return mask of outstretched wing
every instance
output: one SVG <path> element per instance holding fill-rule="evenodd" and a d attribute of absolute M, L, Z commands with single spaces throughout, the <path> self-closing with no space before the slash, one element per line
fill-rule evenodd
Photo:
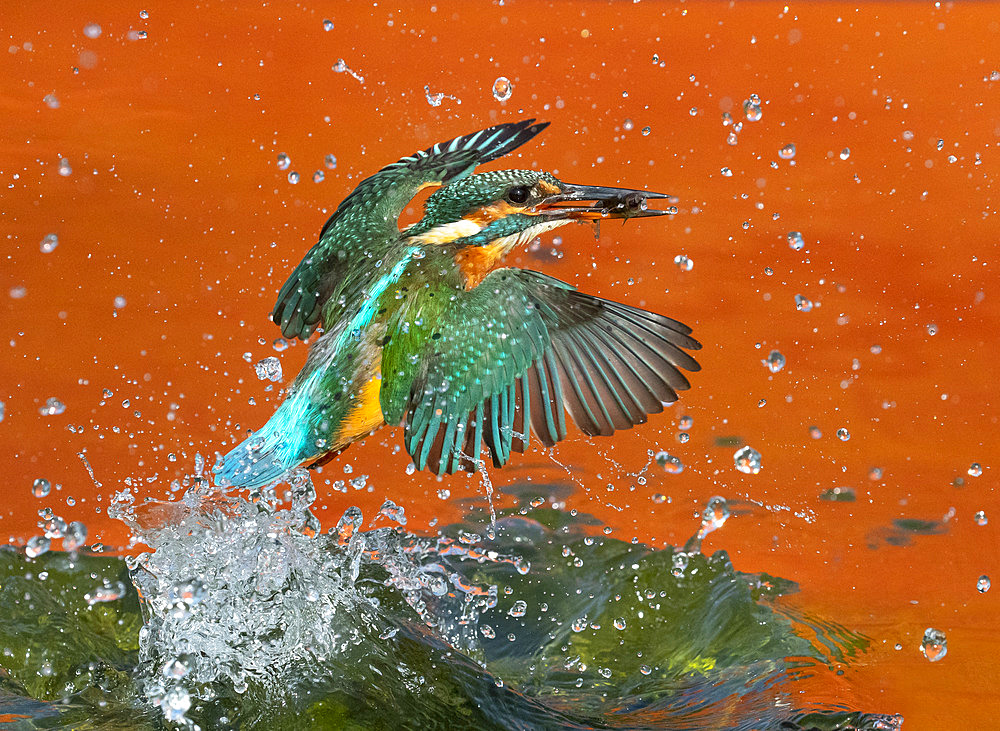
<path fill-rule="evenodd" d="M 416 193 L 425 186 L 448 183 L 471 173 L 477 166 L 505 155 L 537 135 L 548 123 L 535 124 L 533 118 L 515 123 L 506 123 L 439 143 L 389 165 L 365 180 L 342 202 L 321 230 L 318 242 L 306 255 L 282 287 L 272 314 L 272 319 L 287 337 L 307 338 L 320 323 L 323 307 L 343 276 L 343 268 L 356 264 L 354 257 L 365 256 L 379 258 L 379 245 L 389 245 L 398 234 L 397 223 L 399 215 Z"/>
<path fill-rule="evenodd" d="M 414 340 L 391 341 L 383 352 L 382 408 L 387 424 L 405 423 L 405 445 L 417 468 L 451 473 L 461 468 L 474 470 L 484 442 L 496 467 L 505 464 L 512 450 L 525 451 L 532 431 L 547 447 L 566 437 L 565 410 L 584 434 L 608 435 L 646 421 L 648 414 L 659 412 L 690 384 L 680 369 L 697 372 L 701 367 L 686 351 L 701 348 L 688 327 L 664 316 L 578 292 L 569 285 L 536 272 L 503 268 L 488 275 L 476 289 L 460 293 L 430 332 L 420 353 L 404 352 L 414 347 Z M 415 358 L 423 365 L 409 376 L 404 364 Z M 392 381 L 408 377 L 408 384 Z"/>

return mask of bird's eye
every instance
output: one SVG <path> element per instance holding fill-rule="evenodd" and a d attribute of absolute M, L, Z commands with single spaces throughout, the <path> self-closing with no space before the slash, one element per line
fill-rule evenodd
<path fill-rule="evenodd" d="M 509 202 L 516 204 L 522 204 L 526 202 L 530 195 L 530 189 L 526 186 L 516 186 L 509 189 L 506 194 L 506 197 Z"/>

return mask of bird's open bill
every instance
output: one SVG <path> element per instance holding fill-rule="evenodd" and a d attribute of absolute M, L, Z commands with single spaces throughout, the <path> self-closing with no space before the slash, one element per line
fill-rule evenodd
<path fill-rule="evenodd" d="M 536 215 L 554 218 L 587 221 L 609 219 L 622 219 L 666 215 L 673 212 L 648 208 L 648 199 L 670 199 L 670 195 L 649 191 L 599 186 L 590 186 L 566 184 L 561 192 L 545 198 L 536 205 L 534 211 Z M 579 205 L 588 201 L 593 202 L 588 205 Z"/>

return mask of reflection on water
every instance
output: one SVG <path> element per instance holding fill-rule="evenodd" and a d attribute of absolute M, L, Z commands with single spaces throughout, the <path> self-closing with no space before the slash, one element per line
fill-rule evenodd
<path fill-rule="evenodd" d="M 718 497 L 704 511 L 702 524 L 684 548 L 659 550 L 618 539 L 596 519 L 539 499 L 539 485 L 514 488 L 522 507 L 500 512 L 492 540 L 484 536 L 490 520 L 487 510 L 471 511 L 467 521 L 427 538 L 405 532 L 401 510 L 383 510 L 365 525 L 361 511 L 353 507 L 325 534 L 308 510 L 315 497 L 309 477 L 302 473 L 282 495 L 267 489 L 250 500 L 216 491 L 198 477 L 180 501 L 134 504 L 131 492 L 118 493 L 109 512 L 128 523 L 136 542 L 154 549 L 125 560 L 87 553 L 49 552 L 33 559 L 14 549 L 0 548 L 0 600 L 9 610 L 0 620 L 0 718 L 26 728 L 85 722 L 113 728 L 174 724 L 191 727 L 634 728 L 898 728 L 903 719 L 811 702 L 801 680 L 842 673 L 869 648 L 865 637 L 799 612 L 784 598 L 796 585 L 771 576 L 737 572 L 725 552 L 701 554 L 700 538 L 725 524 L 730 508 Z M 131 577 L 128 591 L 117 599 L 88 602 L 87 595 Z"/>

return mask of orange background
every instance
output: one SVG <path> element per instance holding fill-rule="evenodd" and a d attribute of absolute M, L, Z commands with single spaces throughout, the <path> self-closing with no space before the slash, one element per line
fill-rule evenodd
<path fill-rule="evenodd" d="M 89 525 L 91 539 L 122 546 L 128 536 L 104 517 L 109 497 L 128 477 L 141 496 L 165 497 L 171 481 L 191 472 L 196 450 L 210 457 L 265 421 L 278 399 L 241 356 L 279 356 L 288 384 L 307 354 L 303 345 L 275 354 L 269 313 L 277 290 L 334 207 L 359 179 L 404 154 L 499 121 L 535 116 L 553 125 L 504 164 L 548 169 L 569 182 L 647 187 L 679 197 L 677 217 L 604 226 L 599 242 L 584 226 L 560 230 L 562 257 L 523 253 L 513 263 L 543 270 L 592 292 L 669 314 L 695 327 L 703 369 L 677 407 L 613 441 L 575 437 L 549 454 L 534 452 L 491 474 L 497 488 L 524 480 L 576 484 L 566 505 L 598 515 L 622 538 L 681 544 L 699 524 L 695 514 L 716 493 L 729 499 L 736 515 L 705 546 L 729 551 L 738 569 L 773 573 L 801 583 L 798 605 L 873 637 L 873 647 L 837 687 L 809 687 L 810 699 L 906 716 L 906 728 L 987 727 L 995 722 L 999 677 L 998 589 L 981 596 L 974 587 L 980 573 L 1000 580 L 996 489 L 1000 440 L 997 176 L 1000 151 L 1000 4 L 782 4 L 544 3 L 514 0 L 502 6 L 448 2 L 234 5 L 147 3 L 148 19 L 130 2 L 61 5 L 56 17 L 44 3 L 9 3 L 0 19 L 0 111 L 0 231 L 0 402 L 0 466 L 6 479 L 0 534 L 19 544 L 32 535 L 42 506 Z M 412 531 L 454 519 L 483 488 L 479 478 L 407 476 L 397 430 L 384 430 L 328 467 L 319 481 L 320 516 L 328 526 L 352 503 L 372 516 L 387 496 L 406 508 Z M 887 532 L 898 517 L 940 521 L 954 508 L 942 534 L 910 536 L 909 546 L 887 545 Z M 737 473 L 724 437 L 737 437 L 764 453 L 759 475 Z M 917 650 L 929 625 L 948 633 L 949 656 L 933 666 Z M 333 493 L 322 481 L 340 478 L 344 464 L 369 477 L 372 492 Z M 653 466 L 639 482 L 648 449 L 670 451 L 687 465 L 679 476 Z M 818 493 L 840 485 L 857 490 L 855 503 L 820 502 Z M 761 121 L 745 121 L 741 102 L 754 92 L 764 101 Z M 723 110 L 744 124 L 736 146 L 727 145 Z M 490 92 L 499 75 L 511 78 L 514 94 L 502 104 Z M 775 347 L 789 359 L 774 376 L 759 362 Z M 62 486 L 42 501 L 30 495 L 37 476 Z M 690 443 L 675 440 L 680 415 L 694 417 Z M 284 152 L 302 179 L 294 186 L 276 165 Z M 38 414 L 49 396 L 67 404 L 61 416 Z M 49 232 L 59 235 L 58 249 L 42 254 L 38 245 Z M 784 237 L 801 230 L 807 248 L 793 252 Z M 812 312 L 795 311 L 798 292 L 815 302 Z M 688 273 L 672 264 L 681 252 L 695 261 Z M 340 57 L 363 81 L 331 69 Z M 423 87 L 452 96 L 430 106 Z M 797 145 L 793 162 L 777 155 L 787 142 Z M 965 474 L 973 461 L 983 463 L 982 477 Z M 100 37 L 84 35 L 87 23 L 100 23 Z M 96 487 L 78 453 L 93 465 Z M 993 522 L 976 526 L 978 509 Z"/>

